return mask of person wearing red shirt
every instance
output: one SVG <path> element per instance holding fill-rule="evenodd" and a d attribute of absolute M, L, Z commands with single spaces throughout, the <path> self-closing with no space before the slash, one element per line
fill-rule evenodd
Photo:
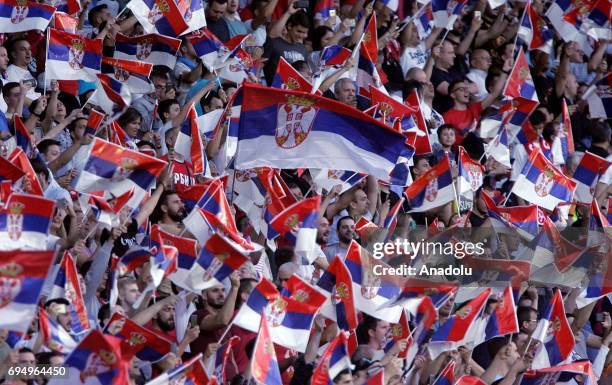
<path fill-rule="evenodd" d="M 456 143 L 461 143 L 465 135 L 475 129 L 480 118 L 483 110 L 490 106 L 497 98 L 501 94 L 508 75 L 513 63 L 513 59 L 509 59 L 504 62 L 501 75 L 497 79 L 492 91 L 480 102 L 470 103 L 470 94 L 468 85 L 466 81 L 462 79 L 451 82 L 448 87 L 448 93 L 453 102 L 453 107 L 443 114 L 444 123 L 453 125 L 456 129 Z"/>

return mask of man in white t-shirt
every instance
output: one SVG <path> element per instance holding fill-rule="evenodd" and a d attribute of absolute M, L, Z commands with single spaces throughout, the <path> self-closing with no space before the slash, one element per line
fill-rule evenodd
<path fill-rule="evenodd" d="M 400 41 L 402 48 L 402 52 L 400 58 L 400 64 L 405 77 L 407 73 L 411 68 L 416 67 L 423 69 L 425 68 L 431 49 L 441 30 L 440 28 L 435 28 L 429 36 L 425 39 L 421 40 L 416 27 L 414 23 L 409 23 L 400 36 Z"/>
<path fill-rule="evenodd" d="M 22 80 L 32 80 L 36 78 L 28 71 L 28 66 L 32 60 L 32 52 L 30 43 L 25 39 L 17 39 L 11 43 L 9 53 L 8 51 L 11 64 L 7 67 L 6 76 L 8 82 L 18 82 Z M 34 86 L 26 93 L 26 105 L 29 105 L 31 101 L 38 99 L 42 95 L 34 91 Z"/>

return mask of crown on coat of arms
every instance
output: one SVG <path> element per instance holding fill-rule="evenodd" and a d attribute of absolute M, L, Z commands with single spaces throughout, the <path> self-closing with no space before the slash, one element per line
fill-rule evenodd
<path fill-rule="evenodd" d="M 163 13 L 164 13 L 168 12 L 170 7 L 169 7 L 168 3 L 164 0 L 158 0 L 157 3 L 158 9 Z"/>
<path fill-rule="evenodd" d="M 306 291 L 302 290 L 297 290 L 297 291 L 293 297 L 296 301 L 303 303 L 307 301 L 309 299 L 309 295 Z"/>
<path fill-rule="evenodd" d="M 84 50 L 84 43 L 82 39 L 78 38 L 74 38 L 71 42 L 71 46 L 76 50 L 80 51 Z"/>
<path fill-rule="evenodd" d="M 290 105 L 302 106 L 307 107 L 311 107 L 315 104 L 315 100 L 310 98 L 306 96 L 291 95 L 287 95 L 287 104 Z"/>
<path fill-rule="evenodd" d="M 129 343 L 131 346 L 140 345 L 141 345 L 147 342 L 146 338 L 143 334 L 135 332 L 131 332 L 133 333 L 130 333 Z"/>
<path fill-rule="evenodd" d="M 16 5 L 22 7 L 27 6 L 27 0 L 16 0 Z"/>
<path fill-rule="evenodd" d="M 380 102 L 378 108 L 380 110 L 382 114 L 388 116 L 393 110 L 392 106 L 388 103 L 384 102 Z"/>
<path fill-rule="evenodd" d="M 25 206 L 23 203 L 19 202 L 12 202 L 14 203 L 10 204 L 9 209 L 10 214 L 15 215 L 21 215 L 25 207 Z"/>
<path fill-rule="evenodd" d="M 391 328 L 390 332 L 393 337 L 401 337 L 403 331 L 403 327 L 399 324 L 394 324 Z"/>
<path fill-rule="evenodd" d="M 122 158 L 121 161 L 121 166 L 123 169 L 130 170 L 136 169 L 138 165 L 138 161 L 136 159 L 128 158 Z"/>
<path fill-rule="evenodd" d="M 23 270 L 22 266 L 14 262 L 11 262 L 0 266 L 0 276 L 17 277 Z"/>
<path fill-rule="evenodd" d="M 543 170 L 543 174 L 547 177 L 552 179 L 553 178 L 555 174 L 553 169 L 549 167 L 547 167 Z"/>
<path fill-rule="evenodd" d="M 295 78 L 292 77 L 288 78 L 288 79 L 286 84 L 288 89 L 292 90 L 296 90 L 300 88 L 300 84 L 299 83 Z"/>
<path fill-rule="evenodd" d="M 102 361 L 109 366 L 110 366 L 116 363 L 116 359 L 117 359 L 116 355 L 112 352 L 110 352 L 105 350 L 101 350 L 97 353 Z"/>

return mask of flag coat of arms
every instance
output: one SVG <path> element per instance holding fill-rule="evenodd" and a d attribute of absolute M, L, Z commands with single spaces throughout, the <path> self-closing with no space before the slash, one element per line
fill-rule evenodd
<path fill-rule="evenodd" d="M 408 187 L 404 191 L 413 212 L 421 212 L 441 206 L 456 199 L 456 194 L 453 181 L 449 159 L 446 157 L 426 173 L 418 178 Z"/>
<path fill-rule="evenodd" d="M 96 75 L 100 73 L 102 58 L 102 39 L 89 39 L 76 35 L 50 28 L 48 31 L 48 46 L 45 66 L 46 80 L 48 82 L 53 79 L 66 80 L 73 80 L 78 79 L 88 81 L 96 81 Z"/>
<path fill-rule="evenodd" d="M 345 263 L 350 273 L 353 284 L 353 290 L 356 308 L 372 316 L 386 321 L 392 323 L 397 323 L 400 319 L 402 308 L 398 306 L 382 307 L 399 294 L 401 289 L 398 282 L 394 282 L 391 277 L 376 274 L 377 266 L 380 270 L 388 266 L 381 261 L 373 258 L 368 251 L 360 246 L 354 239 L 349 246 L 346 256 Z"/>
<path fill-rule="evenodd" d="M 230 240 L 216 233 L 208 239 L 201 252 L 196 262 L 191 268 L 188 274 L 186 287 L 195 292 L 198 292 L 223 283 L 226 278 L 230 276 L 233 271 L 237 270 L 245 263 L 249 261 L 248 252 Z"/>
<path fill-rule="evenodd" d="M 513 186 L 511 191 L 518 196 L 541 207 L 551 211 L 555 209 L 559 203 L 571 202 L 575 188 L 577 183 L 567 177 L 550 162 L 543 154 L 538 147 L 536 150 L 532 152 L 521 173 Z"/>
<path fill-rule="evenodd" d="M 4 207 L 0 208 L 0 250 L 13 250 L 17 249 L 34 250 L 46 250 L 49 229 L 54 212 L 55 206 L 55 201 L 34 195 L 13 193 L 9 197 Z"/>
<path fill-rule="evenodd" d="M 338 323 L 338 327 L 342 330 L 351 330 L 356 329 L 358 323 L 353 290 L 352 280 L 348 269 L 340 257 L 335 257 L 319 280 L 317 286 L 325 292 L 328 296 L 321 309 L 321 314 L 329 319 Z"/>
<path fill-rule="evenodd" d="M 596 185 L 603 173 L 605 173 L 611 164 L 609 161 L 587 151 L 586 151 L 580 161 L 573 174 L 573 178 L 576 183 L 575 199 L 579 202 L 585 203 L 589 203 L 592 201 Z"/>
<path fill-rule="evenodd" d="M 552 47 L 552 34 L 543 18 L 538 13 L 529 1 L 526 5 L 520 26 L 519 27 L 518 36 L 527 44 L 528 50 L 539 49 L 549 52 Z"/>
<path fill-rule="evenodd" d="M 173 69 L 176 63 L 177 54 L 182 40 L 167 36 L 156 34 L 146 34 L 141 36 L 131 37 L 119 33 L 116 37 L 115 45 L 114 58 L 143 62 L 155 65 L 163 65 Z"/>
<path fill-rule="evenodd" d="M 247 300 L 242 306 L 234 319 L 234 324 L 252 332 L 257 332 L 257 328 L 263 314 L 270 325 L 270 332 L 274 343 L 301 352 L 305 351 L 310 335 L 310 331 L 314 317 L 325 300 L 326 296 L 294 274 L 287 282 L 282 294 L 278 292 L 274 284 L 267 279 L 263 278 L 252 291 Z"/>
<path fill-rule="evenodd" d="M 136 151 L 130 150 L 103 140 L 99 138 L 95 138 L 91 145 L 86 164 L 79 176 L 75 186 L 75 190 L 81 192 L 107 191 L 116 196 L 120 195 L 134 188 L 134 196 L 128 206 L 135 207 L 144 197 L 146 193 L 154 184 L 166 165 L 165 161 L 157 159 Z"/>
<path fill-rule="evenodd" d="M 462 196 L 472 200 L 475 192 L 482 186 L 485 169 L 480 163 L 471 159 L 463 147 L 459 146 L 458 186 L 459 194 Z"/>
<path fill-rule="evenodd" d="M 404 137 L 388 128 L 381 123 L 357 110 L 349 108 L 344 104 L 318 96 L 296 91 L 280 90 L 263 87 L 247 83 L 242 86 L 244 94 L 239 126 L 238 143 L 239 149 L 236 155 L 235 168 L 246 169 L 262 166 L 285 168 L 330 168 L 363 172 L 385 180 L 395 165 L 399 157 L 407 152 L 408 148 L 404 143 Z"/>
<path fill-rule="evenodd" d="M 125 322 L 121 329 L 114 335 L 122 340 L 121 347 L 123 356 L 127 359 L 135 355 L 141 360 L 153 362 L 158 361 L 171 351 L 171 347 L 172 343 L 154 332 L 137 324 L 133 321 L 118 313 L 114 313 L 108 323 L 109 326 L 122 319 Z"/>
<path fill-rule="evenodd" d="M 10 33 L 23 32 L 31 30 L 36 30 L 45 31 L 47 28 L 56 9 L 52 6 L 24 0 L 2 0 L 0 3 L 0 33 Z"/>
<path fill-rule="evenodd" d="M 55 385 L 74 384 L 97 385 L 118 385 L 128 383 L 128 375 L 129 361 L 122 357 L 120 347 L 122 340 L 116 337 L 104 334 L 100 331 L 96 330 L 92 330 L 78 345 L 70 354 L 66 359 L 63 365 L 67 367 L 67 378 L 54 378 L 48 384 Z"/>
<path fill-rule="evenodd" d="M 523 50 L 521 47 L 515 63 L 506 83 L 505 87 L 503 91 L 503 95 L 513 98 L 516 97 L 520 97 L 538 102 L 537 94 L 531 73 Z"/>
<path fill-rule="evenodd" d="M 532 338 L 539 341 L 543 344 L 537 352 L 532 365 L 532 369 L 538 369 L 550 367 L 559 364 L 569 356 L 573 349 L 575 344 L 574 335 L 567 320 L 562 297 L 560 291 L 556 290 L 554 295 L 544 314 L 544 318 L 541 318 L 533 334 Z"/>
<path fill-rule="evenodd" d="M 151 63 L 142 62 L 123 59 L 117 59 L 105 57 L 102 60 L 101 72 L 113 78 L 117 81 L 127 85 L 131 93 L 136 94 L 147 94 L 155 91 L 153 84 L 149 81 L 149 76 L 153 67 Z"/>
<path fill-rule="evenodd" d="M 271 87 L 276 88 L 294 90 L 309 92 L 312 90 L 312 85 L 289 63 L 282 57 L 280 57 L 275 75 Z"/>
<path fill-rule="evenodd" d="M 173 0 L 132 0 L 125 6 L 130 9 L 139 22 L 143 27 L 146 33 L 156 33 L 171 37 L 178 37 L 184 32 L 188 30 L 189 26 L 185 20 L 177 3 Z"/>
<path fill-rule="evenodd" d="M 0 328 L 15 332 L 22 333 L 26 332 L 38 308 L 38 299 L 54 256 L 54 251 L 28 251 L 14 250 L 12 251 L 0 251 Z"/>

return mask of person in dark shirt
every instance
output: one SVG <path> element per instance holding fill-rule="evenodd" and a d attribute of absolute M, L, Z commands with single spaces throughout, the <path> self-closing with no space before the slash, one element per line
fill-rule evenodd
<path fill-rule="evenodd" d="M 227 23 L 223 17 L 225 12 L 227 8 L 227 0 L 209 0 L 207 8 L 206 6 L 205 15 L 208 29 L 223 42 L 229 41 L 230 37 L 230 32 L 229 27 Z"/>
<path fill-rule="evenodd" d="M 267 84 L 271 84 L 281 56 L 291 64 L 300 60 L 307 60 L 308 52 L 303 43 L 308 35 L 310 24 L 309 18 L 305 12 L 299 11 L 294 7 L 294 2 L 290 6 L 283 16 L 272 26 L 268 34 L 268 38 L 264 46 L 264 57 L 268 59 L 264 68 L 264 73 Z M 286 23 L 286 34 L 281 35 Z"/>
<path fill-rule="evenodd" d="M 431 80 L 435 88 L 435 96 L 433 102 L 434 109 L 440 113 L 443 113 L 452 107 L 452 100 L 449 95 L 449 91 L 448 87 L 451 82 L 455 80 L 459 80 L 463 79 L 462 74 L 451 69 L 453 66 L 456 56 L 454 47 L 449 41 L 444 41 L 441 45 L 439 50 L 434 50 L 435 65 L 432 71 Z"/>

